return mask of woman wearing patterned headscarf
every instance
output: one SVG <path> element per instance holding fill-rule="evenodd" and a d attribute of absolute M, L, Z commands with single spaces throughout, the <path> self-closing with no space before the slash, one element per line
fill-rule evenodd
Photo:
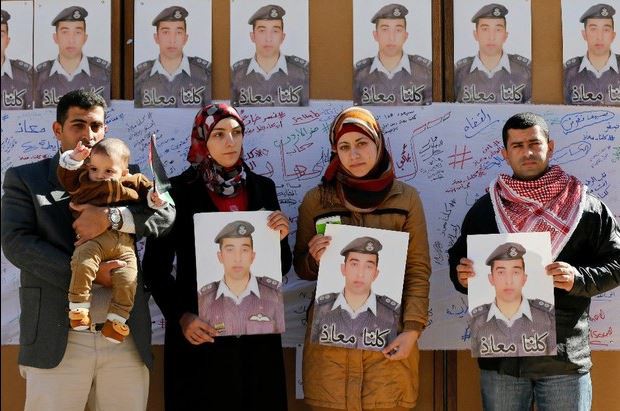
<path fill-rule="evenodd" d="M 316 225 L 322 218 L 338 216 L 342 224 L 409 232 L 409 241 L 401 305 L 402 309 L 398 336 L 382 351 L 370 351 L 321 345 L 310 342 L 309 326 L 304 347 L 303 376 L 305 401 L 315 410 L 331 408 L 353 410 L 387 409 L 402 410 L 415 406 L 418 393 L 418 368 L 419 356 L 417 340 L 427 321 L 430 267 L 429 251 L 424 213 L 419 195 L 414 188 L 395 179 L 392 160 L 386 148 L 383 133 L 372 113 L 360 107 L 351 107 L 340 113 L 332 123 L 329 134 L 332 156 L 320 185 L 307 193 L 299 209 L 298 225 L 294 255 L 294 267 L 300 278 L 316 281 L 321 258 L 332 238 L 316 233 Z M 313 304 L 308 309 L 309 316 L 308 323 L 312 322 Z"/>
<path fill-rule="evenodd" d="M 195 213 L 238 211 L 273 210 L 267 226 L 280 231 L 282 272 L 286 275 L 291 265 L 291 253 L 287 242 L 288 218 L 280 211 L 274 183 L 270 179 L 253 173 L 242 160 L 244 127 L 243 121 L 235 109 L 225 104 L 205 106 L 195 117 L 188 157 L 190 167 L 179 176 L 171 178 L 172 188 L 170 192 L 176 204 L 177 214 L 175 223 L 170 234 L 163 238 L 147 241 L 144 260 L 144 270 L 149 279 L 153 295 L 166 319 L 164 374 L 166 410 L 220 409 L 233 410 L 264 409 L 277 410 L 286 409 L 286 393 L 281 338 L 279 334 L 235 336 L 216 336 L 217 332 L 212 326 L 198 318 L 195 243 L 193 217 Z M 173 274 L 173 262 L 176 257 L 176 274 Z"/>

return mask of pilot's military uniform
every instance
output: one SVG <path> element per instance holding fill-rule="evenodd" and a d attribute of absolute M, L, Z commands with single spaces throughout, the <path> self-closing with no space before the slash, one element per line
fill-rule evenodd
<path fill-rule="evenodd" d="M 400 305 L 395 301 L 385 296 L 375 295 L 376 301 L 376 314 L 369 309 L 359 313 L 354 319 L 346 310 L 339 306 L 334 308 L 334 304 L 340 293 L 331 293 L 320 296 L 316 301 L 311 339 L 315 343 L 330 345 L 348 348 L 357 348 L 371 350 L 382 350 L 396 337 L 400 315 Z M 343 338 L 338 338 L 338 334 L 342 334 Z M 364 329 L 368 330 L 364 337 Z M 326 338 L 330 341 L 320 341 Z M 368 332 L 374 333 L 374 336 Z"/>
<path fill-rule="evenodd" d="M 19 59 L 9 59 L 5 56 L 5 60 L 1 69 L 1 90 L 2 96 L 1 106 L 2 110 L 7 109 L 31 109 L 33 106 L 33 69 L 31 65 Z M 11 17 L 7 11 L 1 9 L 1 24 L 7 25 Z"/>
<path fill-rule="evenodd" d="M 282 68 L 271 74 L 268 80 L 260 73 L 248 69 L 254 58 L 243 59 L 233 64 L 232 75 L 231 104 L 235 106 L 307 106 L 309 102 L 309 69 L 307 61 L 294 55 L 283 56 L 286 67 L 286 73 Z M 261 8 L 250 17 L 248 24 L 253 25 L 256 20 L 281 20 L 286 13 L 280 6 L 268 5 Z"/>
<path fill-rule="evenodd" d="M 221 335 L 235 335 L 283 333 L 285 329 L 283 299 L 280 282 L 269 277 L 253 277 L 251 274 L 246 291 L 250 292 L 239 301 L 235 301 L 231 296 L 225 295 L 226 291 L 230 292 L 223 280 L 212 282 L 201 288 L 198 293 L 198 301 L 199 317 L 218 330 Z M 215 237 L 214 242 L 220 244 L 224 238 L 250 238 L 255 229 L 253 225 L 246 221 L 237 220 L 225 225 Z"/>
<path fill-rule="evenodd" d="M 243 298 L 239 304 L 229 297 L 222 294 L 217 297 L 217 291 L 220 285 L 220 281 L 215 281 L 201 288 L 198 297 L 199 317 L 220 331 L 220 335 L 234 335 L 284 333 L 285 328 L 283 306 L 283 300 L 280 282 L 269 277 L 256 277 L 259 292 L 259 296 L 252 292 Z"/>
<path fill-rule="evenodd" d="M 432 61 L 418 55 L 405 55 L 404 62 L 408 67 L 409 72 L 403 67 L 390 78 L 386 73 L 374 67 L 378 66 L 383 67 L 378 56 L 362 59 L 356 63 L 354 71 L 354 104 L 359 105 L 413 105 L 430 104 L 432 100 Z M 378 19 L 404 19 L 408 12 L 407 8 L 398 4 L 390 4 L 381 8 L 371 19 L 371 23 L 375 24 Z"/>
<path fill-rule="evenodd" d="M 471 332 L 472 357 L 506 357 L 556 355 L 555 311 L 553 305 L 541 300 L 524 300 L 521 296 L 522 300 L 518 311 L 514 314 L 515 318 L 507 320 L 494 302 L 480 306 L 473 309 L 469 318 L 469 325 Z M 527 251 L 520 243 L 508 242 L 500 245 L 493 250 L 484 263 L 493 269 L 493 261 L 508 261 L 521 260 L 525 269 L 523 257 Z"/>
<path fill-rule="evenodd" d="M 599 78 L 592 70 L 586 56 L 574 57 L 566 62 L 564 68 L 564 100 L 566 104 L 577 105 L 620 105 L 620 55 L 612 53 L 609 58 L 608 63 Z M 580 18 L 580 23 L 585 23 L 588 18 L 608 18 L 613 21 L 615 9 L 609 5 L 603 4 L 597 4 L 588 9 Z"/>
<path fill-rule="evenodd" d="M 109 104 L 110 98 L 111 66 L 109 62 L 98 57 L 82 57 L 87 59 L 85 62 L 88 66 L 89 73 L 83 70 L 76 74 L 69 80 L 65 75 L 58 72 L 51 73 L 56 59 L 43 62 L 36 67 L 36 79 L 35 106 L 39 108 L 55 107 L 58 103 L 61 97 L 68 92 L 77 89 L 81 89 L 94 92 L 102 96 Z M 84 21 L 88 13 L 84 8 L 76 6 L 72 6 L 61 11 L 52 22 L 53 27 L 62 21 Z"/>
<path fill-rule="evenodd" d="M 312 326 L 311 340 L 316 343 L 349 348 L 354 348 L 370 350 L 383 350 L 396 337 L 400 316 L 400 305 L 395 301 L 385 296 L 376 295 L 371 292 L 365 304 L 358 308 L 359 312 L 354 316 L 346 309 L 342 308 L 344 304 L 348 305 L 344 296 L 346 289 L 345 284 L 345 291 L 338 293 L 332 293 L 320 296 L 316 301 Z M 341 250 L 340 255 L 344 256 L 346 263 L 349 252 L 375 255 L 379 261 L 379 253 L 382 249 L 382 245 L 376 238 L 365 236 L 354 239 Z"/>
<path fill-rule="evenodd" d="M 553 305 L 538 299 L 533 300 L 527 300 L 531 314 L 531 318 L 525 315 L 515 319 L 510 328 L 504 320 L 499 319 L 494 316 L 488 319 L 489 312 L 492 304 L 485 304 L 472 310 L 470 321 L 472 356 L 477 357 L 505 357 L 555 355 L 556 349 L 555 317 Z"/>
<path fill-rule="evenodd" d="M 149 60 L 140 64 L 136 67 L 134 77 L 134 107 L 201 107 L 211 103 L 211 62 L 199 57 L 183 57 L 190 71 L 183 70 L 175 75 L 172 80 L 153 68 L 157 60 Z M 188 13 L 185 8 L 178 6 L 173 6 L 165 9 L 156 16 L 151 24 L 156 27 L 160 21 L 185 21 Z"/>
<path fill-rule="evenodd" d="M 507 54 L 507 64 L 510 70 L 505 67 L 494 73 L 491 78 L 483 71 L 475 67 L 472 71 L 472 66 L 476 59 L 474 55 L 457 61 L 455 69 L 454 80 L 456 101 L 464 103 L 529 103 L 531 99 L 531 69 L 529 59 L 516 54 Z M 504 6 L 497 4 L 490 4 L 481 8 L 473 17 L 471 21 L 475 23 L 481 18 L 504 18 L 508 11 Z"/>

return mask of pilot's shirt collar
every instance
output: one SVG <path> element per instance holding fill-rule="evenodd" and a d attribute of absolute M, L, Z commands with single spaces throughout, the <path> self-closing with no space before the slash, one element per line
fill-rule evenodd
<path fill-rule="evenodd" d="M 9 58 L 5 55 L 5 60 L 1 67 L 1 69 L 0 76 L 4 76 L 6 74 L 9 78 L 13 79 L 13 74 Z"/>
<path fill-rule="evenodd" d="M 404 69 L 406 71 L 411 75 L 411 68 L 408 56 L 404 51 L 399 62 L 395 68 L 391 71 L 387 70 L 383 64 L 380 60 L 378 55 L 374 57 L 370 69 L 369 74 L 376 70 L 380 72 L 385 74 L 390 80 L 399 72 Z"/>
<path fill-rule="evenodd" d="M 366 311 L 366 310 L 370 310 L 376 316 L 376 296 L 372 291 L 369 296 L 363 305 L 357 310 L 353 310 L 347 302 L 344 296 L 344 289 L 338 296 L 334 302 L 332 306 L 332 311 L 340 307 L 347 312 L 348 312 L 352 319 L 354 319 L 360 314 Z"/>
<path fill-rule="evenodd" d="M 523 316 L 525 316 L 533 321 L 529 303 L 526 298 L 522 298 L 521 304 L 515 314 L 513 315 L 512 319 L 508 319 L 499 309 L 496 304 L 495 299 L 492 303 L 486 320 L 489 321 L 494 317 L 503 321 L 510 327 L 514 324 L 515 321 Z"/>
<path fill-rule="evenodd" d="M 253 71 L 262 75 L 266 79 L 264 80 L 269 80 L 272 75 L 276 73 L 280 70 L 282 70 L 284 74 L 288 75 L 287 65 L 285 57 L 281 52 L 276 64 L 270 72 L 267 72 L 262 69 L 258 63 L 255 55 L 251 60 L 246 72 L 246 75 L 248 75 Z"/>
<path fill-rule="evenodd" d="M 191 77 L 189 61 L 187 56 L 183 55 L 181 63 L 173 73 L 169 73 L 163 66 L 160 62 L 159 58 L 155 60 L 155 62 L 150 72 L 150 76 L 152 76 L 157 73 L 158 73 L 166 77 L 168 81 L 172 81 L 177 75 L 183 73 L 181 72 L 186 72 Z"/>
<path fill-rule="evenodd" d="M 260 299 L 260 294 L 258 284 L 256 277 L 250 274 L 250 278 L 247 286 L 245 290 L 237 297 L 229 288 L 226 284 L 223 277 L 220 281 L 216 294 L 215 299 L 219 299 L 222 295 L 230 298 L 234 301 L 236 305 L 240 305 L 244 298 L 252 294 L 253 294 Z"/>
<path fill-rule="evenodd" d="M 480 59 L 478 53 L 474 58 L 470 71 L 470 73 L 477 69 L 485 73 L 488 78 L 492 78 L 496 73 L 504 69 L 509 73 L 511 73 L 510 64 L 507 53 L 502 53 L 502 56 L 499 61 L 497 65 L 492 69 L 487 69 Z"/>
<path fill-rule="evenodd" d="M 82 54 L 82 58 L 79 65 L 73 73 L 69 74 L 62 66 L 57 57 L 54 61 L 52 67 L 50 71 L 50 76 L 56 73 L 60 74 L 66 77 L 68 81 L 72 81 L 74 77 L 81 73 L 83 71 L 90 77 L 90 72 L 89 63 L 86 55 Z"/>
<path fill-rule="evenodd" d="M 581 64 L 579 68 L 578 73 L 586 69 L 590 71 L 595 75 L 597 79 L 600 79 L 603 74 L 609 70 L 614 70 L 617 74 L 619 71 L 617 60 L 614 53 L 610 53 L 610 55 L 606 63 L 601 70 L 597 70 L 591 63 L 588 58 L 586 54 L 582 60 Z"/>

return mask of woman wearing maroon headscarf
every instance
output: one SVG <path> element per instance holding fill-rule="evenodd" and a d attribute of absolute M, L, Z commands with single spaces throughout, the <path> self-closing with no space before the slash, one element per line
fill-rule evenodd
<path fill-rule="evenodd" d="M 316 233 L 316 224 L 321 218 L 339 216 L 342 224 L 408 232 L 409 240 L 401 305 L 402 311 L 397 337 L 382 351 L 369 351 L 320 345 L 310 341 L 310 327 L 308 327 L 304 348 L 303 379 L 305 401 L 315 410 L 332 409 L 360 410 L 405 410 L 415 406 L 419 387 L 418 370 L 419 354 L 416 342 L 427 321 L 430 261 L 424 211 L 417 191 L 412 187 L 395 179 L 392 160 L 386 148 L 383 133 L 372 113 L 360 107 L 351 107 L 340 113 L 332 123 L 329 134 L 332 156 L 320 185 L 307 193 L 300 207 L 294 256 L 294 268 L 301 279 L 317 280 L 320 259 L 332 238 Z M 308 309 L 310 325 L 312 320 L 313 304 Z"/>
<path fill-rule="evenodd" d="M 288 219 L 280 210 L 274 183 L 268 178 L 253 173 L 242 160 L 244 127 L 243 121 L 235 109 L 225 104 L 204 107 L 196 116 L 192 132 L 188 160 L 191 166 L 179 176 L 171 178 L 172 188 L 170 192 L 176 204 L 177 214 L 175 223 L 169 236 L 147 242 L 143 267 L 154 297 L 166 320 L 164 359 L 165 404 L 167 410 L 242 410 L 259 409 L 286 410 L 286 395 L 282 347 L 280 334 L 234 336 L 218 336 L 214 327 L 198 318 L 195 243 L 193 216 L 198 212 L 273 210 L 268 223 L 269 227 L 280 231 L 282 272 L 286 275 L 291 265 L 291 253 L 287 242 Z M 172 272 L 176 256 L 176 275 Z"/>

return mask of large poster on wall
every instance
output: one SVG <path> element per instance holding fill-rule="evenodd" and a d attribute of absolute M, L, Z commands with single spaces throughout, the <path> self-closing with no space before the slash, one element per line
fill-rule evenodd
<path fill-rule="evenodd" d="M 32 56 L 33 44 L 32 39 L 33 23 L 33 1 L 4 1 L 2 5 L 0 22 L 1 32 L 1 110 L 33 109 L 33 75 Z"/>
<path fill-rule="evenodd" d="M 389 106 L 430 104 L 432 100 L 432 53 L 431 0 L 402 0 L 399 4 L 384 0 L 355 0 L 353 4 L 353 56 L 354 74 L 353 85 L 354 105 L 380 105 Z"/>
<path fill-rule="evenodd" d="M 34 61 L 36 66 L 35 81 L 36 86 L 34 95 L 35 107 L 40 108 L 55 107 L 64 94 L 75 89 L 84 89 L 91 90 L 105 98 L 110 103 L 111 71 L 111 0 L 103 0 L 96 2 L 84 0 L 62 0 L 51 2 L 36 0 L 34 14 Z"/>
<path fill-rule="evenodd" d="M 212 78 L 211 69 L 211 0 L 155 0 L 153 1 L 136 1 L 134 17 L 134 103 L 136 108 L 148 108 L 201 107 L 211 103 Z"/>

